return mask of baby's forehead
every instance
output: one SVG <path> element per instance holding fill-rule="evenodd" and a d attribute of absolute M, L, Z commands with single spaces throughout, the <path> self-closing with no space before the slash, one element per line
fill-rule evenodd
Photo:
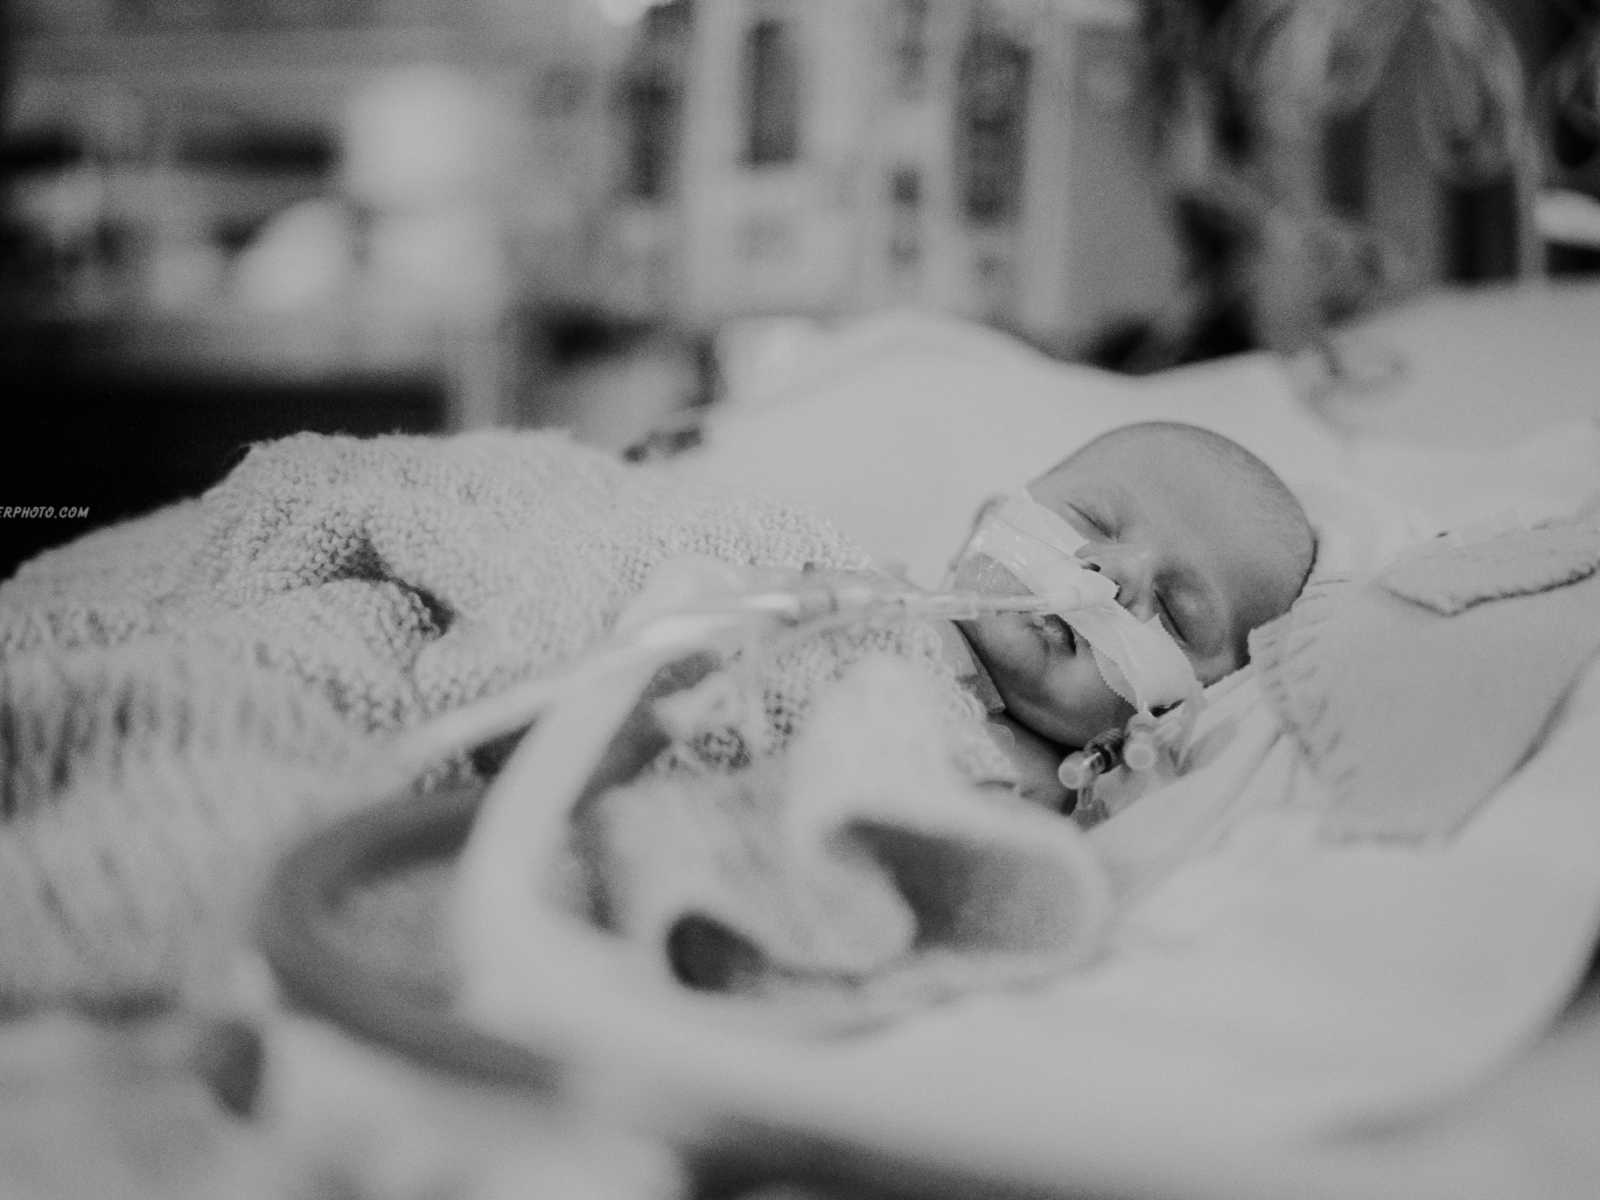
<path fill-rule="evenodd" d="M 1218 482 L 1225 478 L 1239 478 L 1237 473 L 1228 472 L 1209 447 L 1189 439 L 1161 433 L 1139 431 L 1095 440 L 1055 465 L 1029 485 L 1031 491 L 1063 496 L 1082 489 L 1117 485 L 1135 494 L 1144 489 L 1165 490 L 1188 479 Z M 1241 478 L 1238 486 L 1247 486 Z"/>
<path fill-rule="evenodd" d="M 1064 509 L 1093 504 L 1099 517 L 1148 517 L 1166 522 L 1176 520 L 1203 543 L 1214 540 L 1230 543 L 1242 536 L 1256 541 L 1262 551 L 1281 550 L 1283 559 L 1296 558 L 1291 528 L 1298 505 L 1286 488 L 1271 486 L 1266 476 L 1216 446 L 1182 429 L 1138 429 L 1092 442 L 1034 480 L 1027 489 L 1036 501 L 1062 515 Z M 1298 577 L 1298 567 L 1291 561 L 1283 568 Z"/>

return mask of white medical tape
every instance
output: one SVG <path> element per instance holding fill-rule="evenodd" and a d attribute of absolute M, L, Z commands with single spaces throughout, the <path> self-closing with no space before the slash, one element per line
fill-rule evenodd
<path fill-rule="evenodd" d="M 1107 576 L 1088 567 L 1075 553 L 1088 542 L 1071 524 L 1024 493 L 995 500 L 984 513 L 963 556 L 982 555 L 1000 565 L 1033 595 L 1063 598 L 1064 607 L 1058 614 L 1090 647 L 1097 666 L 1109 687 L 1138 710 L 1145 711 L 1183 700 L 1201 690 L 1190 661 L 1156 617 L 1143 623 L 1115 601 L 1119 586 Z"/>

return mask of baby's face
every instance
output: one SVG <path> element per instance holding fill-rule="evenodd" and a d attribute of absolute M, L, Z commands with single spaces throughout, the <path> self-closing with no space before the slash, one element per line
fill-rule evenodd
<path fill-rule="evenodd" d="M 1289 608 L 1304 574 L 1304 554 L 1261 518 L 1253 480 L 1219 469 L 1212 457 L 1196 454 L 1178 438 L 1154 435 L 1107 442 L 1030 484 L 1031 497 L 1072 525 L 1087 542 L 1076 554 L 1118 583 L 1118 601 L 1141 620 L 1158 619 L 1186 654 L 1202 683 L 1211 683 L 1246 663 L 1248 632 Z M 1060 619 L 1005 615 L 966 622 L 962 626 L 1013 718 L 1053 741 L 1073 747 L 1128 719 L 1133 709 L 1106 685 L 1089 649 Z"/>

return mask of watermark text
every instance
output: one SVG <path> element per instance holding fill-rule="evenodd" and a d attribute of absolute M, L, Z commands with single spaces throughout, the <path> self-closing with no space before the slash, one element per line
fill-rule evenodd
<path fill-rule="evenodd" d="M 88 505 L 68 505 L 64 506 L 42 505 L 0 505 L 0 520 L 10 519 L 39 520 L 64 519 L 86 519 L 91 513 Z"/>

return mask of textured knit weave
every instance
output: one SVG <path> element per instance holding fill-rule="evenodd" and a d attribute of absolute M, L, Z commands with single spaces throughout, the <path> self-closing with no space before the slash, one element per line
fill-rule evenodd
<path fill-rule="evenodd" d="M 1251 650 L 1269 705 L 1333 796 L 1324 828 L 1336 836 L 1420 840 L 1452 836 L 1539 745 L 1555 709 L 1600 648 L 1600 576 L 1577 568 L 1600 548 L 1600 529 L 1590 519 L 1461 547 L 1424 547 L 1373 581 L 1327 579 L 1309 586 L 1288 614 L 1251 634 Z"/>
<path fill-rule="evenodd" d="M 1497 599 L 1547 590 L 1588 577 L 1600 569 L 1600 514 L 1591 514 L 1577 520 L 1552 521 L 1540 527 L 1508 529 L 1485 539 L 1457 545 L 1443 539 L 1403 555 L 1380 575 L 1380 582 L 1392 592 L 1448 616 L 1473 606 Z"/>
<path fill-rule="evenodd" d="M 297 437 L 259 447 L 206 496 L 40 556 L 0 590 L 0 997 L 180 987 L 215 964 L 273 853 L 309 824 L 371 801 L 395 783 L 382 751 L 387 739 L 424 719 L 560 665 L 596 642 L 656 564 L 681 553 L 770 566 L 865 567 L 864 555 L 822 519 L 790 508 L 702 492 L 547 434 L 487 433 L 446 439 Z M 971 702 L 940 667 L 937 636 L 926 627 L 832 635 L 790 649 L 765 685 L 765 747 L 778 746 L 803 714 L 813 689 L 865 654 L 891 652 L 927 663 L 955 728 L 975 732 Z M 986 742 L 976 733 L 965 745 L 981 759 Z"/>

